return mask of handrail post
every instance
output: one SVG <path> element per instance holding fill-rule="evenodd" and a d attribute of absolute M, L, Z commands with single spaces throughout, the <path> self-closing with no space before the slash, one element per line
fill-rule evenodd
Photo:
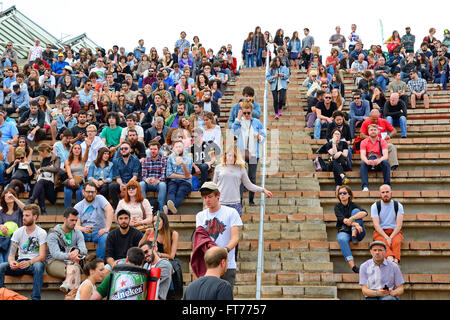
<path fill-rule="evenodd" d="M 265 204 L 265 194 L 261 192 L 260 217 L 259 226 L 258 249 L 257 275 L 256 278 L 256 300 L 261 300 L 261 274 L 264 269 L 264 226 Z M 262 162 L 262 181 L 261 186 L 265 188 L 266 165 L 267 149 L 267 143 L 269 134 L 267 130 L 268 126 L 268 83 L 265 78 L 269 68 L 269 51 L 267 45 L 266 50 L 266 67 L 264 77 L 265 88 L 264 95 L 264 100 L 263 107 L 264 105 L 263 116 L 263 126 L 266 133 L 266 138 L 263 143 Z"/>

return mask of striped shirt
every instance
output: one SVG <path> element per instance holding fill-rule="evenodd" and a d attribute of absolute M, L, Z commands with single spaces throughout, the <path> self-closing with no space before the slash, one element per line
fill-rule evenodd
<path fill-rule="evenodd" d="M 418 93 L 424 90 L 425 94 L 427 91 L 427 84 L 426 80 L 422 78 L 419 78 L 416 80 L 411 79 L 408 83 L 408 87 L 410 91 L 411 92 L 415 91 Z"/>
<path fill-rule="evenodd" d="M 158 155 L 157 159 L 153 161 L 152 157 L 145 158 L 142 164 L 142 181 L 145 181 L 145 179 L 150 178 L 154 178 L 162 182 L 165 182 L 167 163 L 167 158 L 162 158 L 162 157 Z"/>

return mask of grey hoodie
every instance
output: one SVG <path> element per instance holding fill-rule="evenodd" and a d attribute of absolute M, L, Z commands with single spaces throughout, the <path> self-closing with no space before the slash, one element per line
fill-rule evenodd
<path fill-rule="evenodd" d="M 67 246 L 64 232 L 63 232 L 60 224 L 51 229 L 50 230 L 47 237 L 48 252 L 46 261 L 53 259 L 60 260 L 69 260 L 69 248 L 74 247 L 78 249 L 80 254 L 85 255 L 88 253 L 82 232 L 76 228 L 72 232 L 72 247 Z M 63 251 L 60 245 L 60 236 L 63 240 L 65 246 Z"/>

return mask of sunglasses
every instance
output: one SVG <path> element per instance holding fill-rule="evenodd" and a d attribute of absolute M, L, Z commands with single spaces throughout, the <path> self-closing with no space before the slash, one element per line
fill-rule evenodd
<path fill-rule="evenodd" d="M 135 186 L 130 186 L 126 189 L 130 190 L 134 190 L 138 188 Z"/>
<path fill-rule="evenodd" d="M 339 192 L 339 195 L 346 195 L 349 193 L 347 192 Z"/>
<path fill-rule="evenodd" d="M 251 115 L 251 112 L 245 112 L 242 114 L 247 115 Z"/>
<path fill-rule="evenodd" d="M 324 97 L 324 99 L 331 99 L 331 97 Z"/>
<path fill-rule="evenodd" d="M 24 157 L 20 157 L 16 159 L 22 160 L 26 158 Z"/>
<path fill-rule="evenodd" d="M 126 147 L 125 147 L 120 148 L 121 151 L 126 151 L 130 149 Z"/>

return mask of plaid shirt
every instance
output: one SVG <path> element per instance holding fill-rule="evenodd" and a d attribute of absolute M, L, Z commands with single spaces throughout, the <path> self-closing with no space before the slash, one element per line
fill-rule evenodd
<path fill-rule="evenodd" d="M 418 94 L 419 93 L 423 90 L 424 90 L 426 94 L 427 90 L 427 84 L 426 80 L 422 78 L 418 78 L 417 80 L 413 80 L 411 79 L 408 83 L 408 87 L 411 93 L 415 90 Z"/>
<path fill-rule="evenodd" d="M 151 157 L 145 158 L 142 164 L 142 181 L 143 181 L 148 178 L 153 178 L 157 179 L 162 182 L 165 182 L 167 163 L 167 158 L 164 158 L 158 155 L 157 159 L 154 161 Z"/>

